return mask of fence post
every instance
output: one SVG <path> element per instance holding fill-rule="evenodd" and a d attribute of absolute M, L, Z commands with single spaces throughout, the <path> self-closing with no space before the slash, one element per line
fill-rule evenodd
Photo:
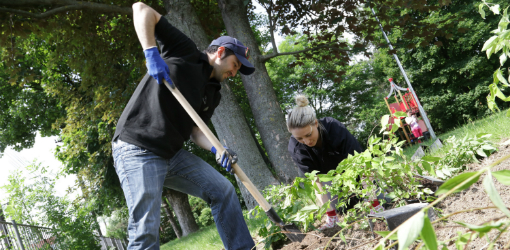
<path fill-rule="evenodd" d="M 9 249 L 11 246 L 9 238 L 9 233 L 6 225 L 2 223 L 1 222 L 5 222 L 0 220 L 0 234 L 2 236 L 6 236 L 3 239 L 3 244 Z"/>
<path fill-rule="evenodd" d="M 16 223 L 15 220 L 12 220 L 12 222 L 15 232 L 17 240 L 21 250 L 25 250 L 23 243 L 21 239 L 19 231 Z"/>

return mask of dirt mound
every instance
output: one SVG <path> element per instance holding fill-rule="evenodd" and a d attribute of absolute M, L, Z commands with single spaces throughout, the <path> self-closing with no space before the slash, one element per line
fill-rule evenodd
<path fill-rule="evenodd" d="M 442 210 L 442 216 L 465 210 L 480 208 L 484 208 L 494 206 L 484 189 L 482 182 L 487 174 L 483 174 L 477 183 L 473 184 L 470 188 L 464 191 L 450 196 L 441 202 L 437 207 Z M 455 221 L 459 221 L 476 225 L 480 225 L 491 221 L 495 221 L 505 215 L 498 210 L 494 209 L 484 209 L 480 210 L 475 210 L 471 212 L 464 212 L 449 217 L 447 222 L 435 224 L 436 235 L 439 241 L 446 241 L 457 236 L 457 232 L 460 231 L 464 233 L 468 232 L 468 230 L 459 226 Z M 499 148 L 498 152 L 489 157 L 479 164 L 475 163 L 467 165 L 469 171 L 477 171 L 491 164 L 495 161 L 504 156 L 510 154 L 510 148 L 508 145 Z M 494 184 L 506 206 L 510 208 L 510 186 L 506 186 L 500 183 L 493 177 Z M 481 249 L 489 246 L 485 237 L 482 239 L 478 238 L 470 243 L 465 249 Z M 501 235 L 497 240 L 494 246 L 495 249 L 502 249 L 510 240 L 510 235 L 507 233 Z M 491 171 L 510 170 L 510 160 L 506 160 L 491 169 Z M 494 240 L 498 236 L 499 231 L 493 230 L 487 235 L 489 239 Z M 452 241 L 448 243 L 448 249 L 456 249 L 455 242 Z"/>
<path fill-rule="evenodd" d="M 368 230 L 359 229 L 359 225 L 355 225 L 354 227 L 343 231 L 345 238 L 345 242 L 343 241 L 338 233 L 342 229 L 339 226 L 321 231 L 308 232 L 304 239 L 301 243 L 293 242 L 289 242 L 280 249 L 284 250 L 305 249 L 348 249 L 363 244 L 369 243 L 374 240 L 372 233 Z M 317 227 L 322 223 L 325 223 L 326 217 L 325 215 L 321 223 L 317 223 Z M 376 224 L 377 229 L 381 227 L 377 222 Z M 362 246 L 357 249 L 364 249 Z M 344 218 L 340 218 L 341 221 Z M 366 250 L 370 244 L 368 244 Z"/>

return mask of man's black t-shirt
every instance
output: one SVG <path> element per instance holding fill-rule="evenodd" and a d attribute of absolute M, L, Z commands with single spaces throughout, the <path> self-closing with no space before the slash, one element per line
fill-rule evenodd
<path fill-rule="evenodd" d="M 346 129 L 344 124 L 333 118 L 329 117 L 326 117 L 319 120 L 325 129 L 326 130 L 320 129 L 320 133 L 322 137 L 322 148 L 309 147 L 304 144 L 300 143 L 292 136 L 289 138 L 288 150 L 295 162 L 303 173 L 308 173 L 317 170 L 322 174 L 326 174 L 331 170 L 336 169 L 339 163 L 343 160 L 347 158 L 349 154 L 354 155 L 354 151 L 360 153 L 363 151 L 361 146 L 351 133 Z"/>
<path fill-rule="evenodd" d="M 164 84 L 159 85 L 154 78 L 146 74 L 136 89 L 124 110 L 118 122 L 114 136 L 113 141 L 117 139 L 142 147 L 164 158 L 171 158 L 182 148 L 184 141 L 189 140 L 192 129 L 195 125 L 191 118 L 174 97 Z M 207 123 L 212 116 L 214 109 L 218 106 L 221 97 L 219 91 L 221 87 L 219 82 L 209 79 L 213 69 L 209 63 L 207 55 L 199 51 L 194 42 L 173 26 L 162 16 L 155 28 L 155 34 L 162 57 L 169 67 L 170 71 L 170 78 L 197 113 Z"/>

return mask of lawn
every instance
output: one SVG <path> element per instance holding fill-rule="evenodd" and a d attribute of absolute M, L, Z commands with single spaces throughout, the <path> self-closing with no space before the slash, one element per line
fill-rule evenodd
<path fill-rule="evenodd" d="M 215 225 L 214 224 L 207 227 L 201 229 L 197 232 L 182 238 L 171 241 L 161 246 L 161 250 L 200 250 L 211 249 L 218 250 L 224 248 L 221 240 L 218 233 Z M 260 223 L 262 223 L 263 218 L 261 219 L 251 219 L 246 220 L 246 222 L 250 231 L 251 232 L 255 232 Z M 252 233 L 252 237 L 256 234 Z"/>

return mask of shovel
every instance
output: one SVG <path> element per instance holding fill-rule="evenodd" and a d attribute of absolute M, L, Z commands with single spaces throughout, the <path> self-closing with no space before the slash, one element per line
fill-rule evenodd
<path fill-rule="evenodd" d="M 272 221 L 281 228 L 282 232 L 293 242 L 301 242 L 305 235 L 293 224 L 286 224 L 286 226 L 272 207 L 248 178 L 236 162 L 232 167 L 234 172 L 265 212 L 270 219 Z M 226 150 L 208 127 L 198 115 L 178 89 L 170 85 L 165 79 L 164 82 L 166 86 L 182 106 L 201 130 L 207 138 L 220 153 Z"/>

